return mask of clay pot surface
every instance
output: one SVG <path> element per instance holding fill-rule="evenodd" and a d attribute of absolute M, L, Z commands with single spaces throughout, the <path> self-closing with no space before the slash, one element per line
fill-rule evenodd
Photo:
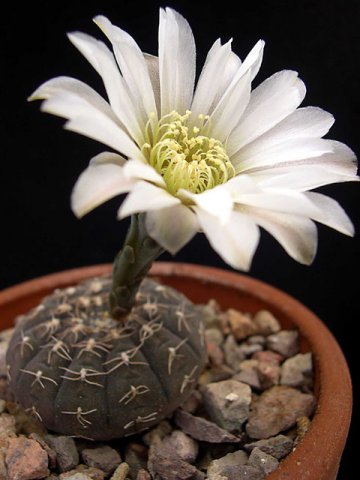
<path fill-rule="evenodd" d="M 212 298 L 217 300 L 222 309 L 233 308 L 249 312 L 255 312 L 261 309 L 268 309 L 278 318 L 284 328 L 298 328 L 301 334 L 301 352 L 312 351 L 315 363 L 315 393 L 317 397 L 317 408 L 309 430 L 297 447 L 280 465 L 278 469 L 268 476 L 268 480 L 335 480 L 350 425 L 352 405 L 352 390 L 350 376 L 346 361 L 338 344 L 330 332 L 314 313 L 286 293 L 260 281 L 244 275 L 220 269 L 190 264 L 159 262 L 153 265 L 151 275 L 182 292 L 196 303 L 205 303 Z M 0 330 L 11 327 L 16 316 L 25 312 L 39 303 L 43 297 L 50 293 L 56 288 L 63 288 L 87 278 L 110 272 L 112 266 L 107 264 L 70 270 L 45 276 L 16 285 L 0 292 Z"/>

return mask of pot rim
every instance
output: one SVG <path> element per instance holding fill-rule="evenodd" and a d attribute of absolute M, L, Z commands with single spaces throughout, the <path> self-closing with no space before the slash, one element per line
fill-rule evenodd
<path fill-rule="evenodd" d="M 318 379 L 317 400 L 317 407 L 309 429 L 304 438 L 290 455 L 282 461 L 279 468 L 266 478 L 270 480 L 305 480 L 309 479 L 326 480 L 332 479 L 339 466 L 339 459 L 344 448 L 351 420 L 352 402 L 352 388 L 350 375 L 347 363 L 339 345 L 330 331 L 316 315 L 296 299 L 283 291 L 262 281 L 243 274 L 218 268 L 188 263 L 166 262 L 154 262 L 149 275 L 164 277 L 176 277 L 183 280 L 190 279 L 231 289 L 256 298 L 267 304 L 269 310 L 280 312 L 298 327 L 301 335 L 309 343 L 315 362 L 315 368 Z M 47 275 L 23 282 L 0 291 L 0 308 L 10 303 L 14 306 L 19 298 L 30 297 L 39 292 L 49 292 L 56 288 L 61 288 L 90 277 L 111 272 L 111 264 L 101 264 L 93 266 L 77 268 Z"/>

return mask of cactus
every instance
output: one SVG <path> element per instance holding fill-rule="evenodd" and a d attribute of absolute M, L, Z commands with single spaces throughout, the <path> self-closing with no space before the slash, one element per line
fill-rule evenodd
<path fill-rule="evenodd" d="M 28 412 L 35 416 L 49 429 L 65 434 L 99 440 L 107 440 L 132 434 L 150 427 L 171 414 L 189 395 L 205 362 L 202 325 L 197 308 L 183 295 L 171 288 L 149 279 L 144 279 L 136 296 L 135 303 L 125 323 L 118 322 L 109 315 L 107 300 L 112 284 L 109 276 L 89 280 L 79 285 L 56 291 L 45 299 L 40 305 L 21 318 L 9 346 L 7 361 L 10 366 L 9 372 L 10 384 L 18 400 Z"/>
<path fill-rule="evenodd" d="M 200 310 L 178 291 L 145 277 L 152 262 L 163 250 L 147 234 L 143 215 L 133 216 L 124 246 L 115 259 L 112 276 L 91 279 L 81 284 L 56 291 L 44 299 L 40 305 L 20 318 L 8 348 L 7 359 L 10 386 L 20 404 L 49 429 L 63 434 L 97 440 L 109 440 L 133 434 L 150 427 L 169 415 L 188 398 L 206 362 L 206 351 Z"/>

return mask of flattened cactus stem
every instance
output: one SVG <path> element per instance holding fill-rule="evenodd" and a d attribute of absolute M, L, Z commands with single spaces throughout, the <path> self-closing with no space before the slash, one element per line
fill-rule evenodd
<path fill-rule="evenodd" d="M 147 234 L 145 222 L 145 214 L 141 213 L 132 216 L 130 226 L 123 247 L 119 252 L 115 258 L 113 266 L 113 280 L 112 289 L 109 297 L 110 309 L 112 317 L 119 320 L 127 314 L 132 308 L 135 302 L 136 294 L 142 281 L 150 269 L 153 262 L 164 250 Z"/>

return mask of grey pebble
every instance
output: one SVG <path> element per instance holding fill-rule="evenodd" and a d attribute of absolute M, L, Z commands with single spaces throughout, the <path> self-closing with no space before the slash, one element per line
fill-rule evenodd
<path fill-rule="evenodd" d="M 211 418 L 217 425 L 231 432 L 240 432 L 244 423 L 248 419 L 251 400 L 251 388 L 247 384 L 234 380 L 226 380 L 221 382 L 211 383 L 201 388 L 205 407 Z"/>
<path fill-rule="evenodd" d="M 223 345 L 224 353 L 225 357 L 225 361 L 227 365 L 236 371 L 240 370 L 240 364 L 245 358 L 244 352 L 240 349 L 238 344 L 234 336 L 230 334 L 227 337 Z"/>
<path fill-rule="evenodd" d="M 312 385 L 312 373 L 313 369 L 312 360 L 312 353 L 307 353 L 303 354 L 299 353 L 299 354 L 287 359 L 283 364 L 281 368 L 281 376 L 280 383 L 284 385 L 295 387 L 307 387 Z"/>
<path fill-rule="evenodd" d="M 181 459 L 189 463 L 194 463 L 197 457 L 199 450 L 199 446 L 197 442 L 189 436 L 180 430 L 174 430 L 170 436 L 165 438 L 164 440 L 173 450 L 177 452 Z"/>
<path fill-rule="evenodd" d="M 266 336 L 279 332 L 281 328 L 281 326 L 279 322 L 276 318 L 270 311 L 266 310 L 260 310 L 253 316 L 253 321 L 256 325 L 258 329 L 259 334 Z"/>
<path fill-rule="evenodd" d="M 298 332 L 295 330 L 283 330 L 275 334 L 270 335 L 267 339 L 266 347 L 269 349 L 279 353 L 287 358 L 293 356 L 297 354 L 299 350 L 298 337 Z"/>
<path fill-rule="evenodd" d="M 57 464 L 60 472 L 65 472 L 74 469 L 79 463 L 79 456 L 74 439 L 70 437 L 64 436 L 47 435 L 45 438 L 46 443 L 54 450 L 56 454 Z"/>
<path fill-rule="evenodd" d="M 313 394 L 305 394 L 296 389 L 286 386 L 274 386 L 261 394 L 255 403 L 250 413 L 249 420 L 246 426 L 246 431 L 251 438 L 258 439 L 262 439 L 271 437 L 295 425 L 298 418 L 304 416 L 311 416 L 315 405 L 315 398 Z"/>
<path fill-rule="evenodd" d="M 279 460 L 287 455 L 292 451 L 294 443 L 292 439 L 285 435 L 279 434 L 279 435 L 266 439 L 262 439 L 257 441 L 245 444 L 244 447 L 247 451 L 251 451 L 255 448 L 259 448 L 264 452 L 274 457 Z"/>
<path fill-rule="evenodd" d="M 111 474 L 117 467 L 121 462 L 121 458 L 118 452 L 114 449 L 107 445 L 99 447 L 84 449 L 81 454 L 84 462 L 87 466 L 99 468 L 101 470 L 107 475 Z"/>
<path fill-rule="evenodd" d="M 249 464 L 259 468 L 267 475 L 277 469 L 279 462 L 276 458 L 264 452 L 257 447 L 255 447 L 252 451 L 249 458 Z"/>
<path fill-rule="evenodd" d="M 238 451 L 230 453 L 218 459 L 212 460 L 209 465 L 207 469 L 207 476 L 208 480 L 216 480 L 220 477 L 224 475 L 224 468 L 231 466 L 236 466 L 245 465 L 248 461 L 248 454 L 242 450 L 238 450 Z"/>
<path fill-rule="evenodd" d="M 195 466 L 190 464 L 182 459 L 180 457 L 173 449 L 163 443 L 152 446 L 149 452 L 148 468 L 153 477 L 159 476 L 163 480 L 203 480 L 203 475 Z"/>
<path fill-rule="evenodd" d="M 224 340 L 224 336 L 222 332 L 219 328 L 217 328 L 211 327 L 213 328 L 206 329 L 205 332 L 205 338 L 207 342 L 213 343 L 218 346 L 220 346 Z"/>
<path fill-rule="evenodd" d="M 239 443 L 241 439 L 216 425 L 215 423 L 209 421 L 204 418 L 192 415 L 191 414 L 180 409 L 178 409 L 175 414 L 174 420 L 177 425 L 186 433 L 196 440 L 204 441 L 210 443 Z"/>

